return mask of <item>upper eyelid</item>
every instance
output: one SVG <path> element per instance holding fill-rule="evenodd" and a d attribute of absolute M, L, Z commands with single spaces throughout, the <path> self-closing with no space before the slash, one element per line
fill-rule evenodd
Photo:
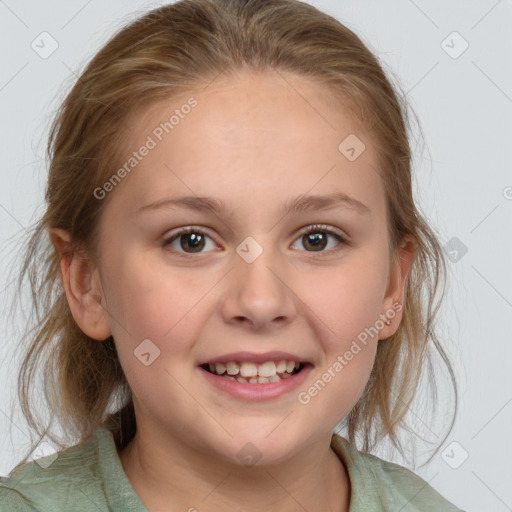
<path fill-rule="evenodd" d="M 330 234 L 337 235 L 345 239 L 349 237 L 342 231 L 337 228 L 332 227 L 328 225 L 322 224 L 310 224 L 305 226 L 299 230 L 298 235 L 302 234 L 315 229 L 319 231 L 326 231 Z M 191 232 L 199 232 L 205 234 L 209 236 L 213 239 L 214 237 L 209 234 L 209 229 L 201 226 L 189 225 L 181 227 L 168 231 L 170 232 L 174 232 L 172 236 L 166 235 L 165 238 L 167 239 L 172 238 L 180 234 Z"/>

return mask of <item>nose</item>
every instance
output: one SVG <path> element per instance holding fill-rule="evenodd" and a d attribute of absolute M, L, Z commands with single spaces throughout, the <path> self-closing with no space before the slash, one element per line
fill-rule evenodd
<path fill-rule="evenodd" d="M 272 251 L 264 249 L 262 253 L 250 264 L 236 254 L 233 270 L 229 272 L 226 292 L 222 307 L 222 312 L 225 322 L 232 324 L 245 324 L 252 330 L 271 330 L 277 327 L 286 325 L 292 321 L 296 314 L 295 297 L 289 279 L 282 267 L 278 265 Z"/>

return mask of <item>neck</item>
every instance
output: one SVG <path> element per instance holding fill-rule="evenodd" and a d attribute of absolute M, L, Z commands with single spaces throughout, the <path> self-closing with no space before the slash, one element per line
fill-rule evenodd
<path fill-rule="evenodd" d="M 197 511 L 207 510 L 211 512 L 245 509 L 249 503 L 251 512 L 266 512 L 271 509 L 289 512 L 300 510 L 317 511 L 349 512 L 350 484 L 346 469 L 330 446 L 330 435 L 316 442 L 282 463 L 264 466 L 242 466 L 219 458 L 209 457 L 191 447 L 167 438 L 139 429 L 134 438 L 119 454 L 123 468 L 133 488 L 148 510 L 152 512 Z"/>

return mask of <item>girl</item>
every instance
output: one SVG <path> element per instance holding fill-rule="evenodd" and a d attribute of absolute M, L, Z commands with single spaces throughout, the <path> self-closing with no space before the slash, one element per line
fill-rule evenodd
<path fill-rule="evenodd" d="M 92 60 L 64 102 L 51 131 L 47 209 L 28 248 L 25 267 L 41 317 L 20 372 L 21 403 L 29 423 L 39 435 L 61 445 L 62 451 L 30 463 L 25 459 L 0 485 L 2 511 L 298 511 L 458 511 L 411 471 L 368 454 L 380 440 L 388 438 L 400 449 L 399 432 L 433 348 L 446 359 L 433 328 L 434 300 L 445 263 L 437 239 L 415 207 L 411 191 L 410 151 L 402 106 L 375 57 L 352 31 L 312 6 L 293 0 L 183 0 L 154 10 L 120 31 Z M 45 424 L 36 416 L 30 399 L 33 382 L 43 360 L 45 395 L 52 418 Z M 344 419 L 348 440 L 333 432 Z M 50 428 L 55 420 L 62 429 L 63 439 Z"/>

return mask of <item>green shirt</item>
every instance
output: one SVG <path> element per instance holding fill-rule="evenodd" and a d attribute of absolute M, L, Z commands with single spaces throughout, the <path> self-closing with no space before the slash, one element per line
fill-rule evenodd
<path fill-rule="evenodd" d="M 0 478 L 0 512 L 148 512 L 133 489 L 122 467 L 112 434 L 107 428 L 103 427 L 87 442 L 60 453 L 57 458 L 50 456 L 20 466 L 11 473 L 10 478 Z M 350 512 L 449 512 L 462 511 L 443 498 L 421 478 L 405 468 L 359 451 L 345 439 L 337 435 L 333 435 L 331 446 L 347 468 L 351 484 Z"/>

